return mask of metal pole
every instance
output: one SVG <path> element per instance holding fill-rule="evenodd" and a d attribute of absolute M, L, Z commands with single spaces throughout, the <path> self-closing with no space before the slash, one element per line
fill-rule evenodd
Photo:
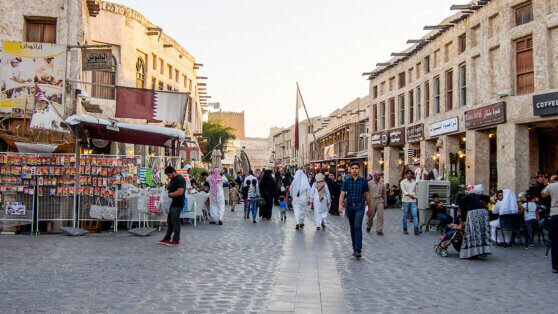
<path fill-rule="evenodd" d="M 76 222 L 77 220 L 79 224 L 79 214 L 80 216 L 79 209 L 79 195 L 78 197 L 80 182 L 80 149 L 79 138 L 76 137 L 75 140 L 75 147 L 74 145 L 76 160 L 75 165 L 76 171 L 75 175 L 74 192 L 74 228 L 76 228 Z"/>

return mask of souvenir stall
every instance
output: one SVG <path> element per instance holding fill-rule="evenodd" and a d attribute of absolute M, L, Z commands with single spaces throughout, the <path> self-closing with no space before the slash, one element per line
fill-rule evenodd
<path fill-rule="evenodd" d="M 159 227 L 166 219 L 166 215 L 159 204 L 160 197 L 163 193 L 164 169 L 164 162 L 157 163 L 157 167 L 141 167 L 141 156 L 94 156 L 88 155 L 82 156 L 78 153 L 75 158 L 85 167 L 80 170 L 78 177 L 78 185 L 83 188 L 83 193 L 80 197 L 78 216 L 78 221 L 93 221 L 108 220 L 113 221 L 112 230 L 116 231 L 120 222 L 125 223 L 129 231 L 136 235 L 145 236 L 154 231 L 153 222 L 158 222 Z M 118 122 L 114 120 L 106 120 L 84 115 L 73 115 L 66 119 L 67 123 L 73 126 L 75 131 L 84 141 L 90 138 L 99 139 L 123 143 L 166 147 L 173 156 L 177 156 L 181 144 L 185 139 L 184 131 L 178 129 Z M 64 232 L 73 235 L 83 233 L 83 229 L 75 228 Z M 87 224 L 83 227 L 92 229 L 91 224 Z M 163 157 L 169 160 L 175 157 Z"/>

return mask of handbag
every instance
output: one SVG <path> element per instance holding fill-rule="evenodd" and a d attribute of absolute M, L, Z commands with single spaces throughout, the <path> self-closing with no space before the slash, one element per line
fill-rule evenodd
<path fill-rule="evenodd" d="M 102 218 L 106 220 L 115 220 L 116 218 L 117 212 L 117 208 L 114 204 L 112 199 L 110 199 L 108 205 L 102 207 Z"/>
<path fill-rule="evenodd" d="M 262 207 L 266 205 L 266 202 L 264 198 L 260 197 L 257 200 L 256 204 L 258 207 Z"/>
<path fill-rule="evenodd" d="M 102 214 L 103 208 L 100 204 L 100 201 L 98 197 L 96 200 L 96 203 L 91 205 L 89 213 L 89 216 L 94 219 L 98 219 L 98 220 L 102 219 Z"/>

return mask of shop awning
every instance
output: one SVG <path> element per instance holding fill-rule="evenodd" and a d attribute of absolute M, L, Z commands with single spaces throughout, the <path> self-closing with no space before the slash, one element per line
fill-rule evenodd
<path fill-rule="evenodd" d="M 185 136 L 184 131 L 178 129 L 154 126 L 111 121 L 82 114 L 75 114 L 67 118 L 66 122 L 72 126 L 81 125 L 88 133 L 89 137 L 97 139 L 101 139 L 118 142 L 142 145 L 161 146 L 170 146 L 172 140 L 177 140 L 181 142 L 185 140 Z"/>

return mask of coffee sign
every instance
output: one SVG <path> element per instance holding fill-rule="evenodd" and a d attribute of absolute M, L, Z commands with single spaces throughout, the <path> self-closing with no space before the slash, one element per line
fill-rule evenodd
<path fill-rule="evenodd" d="M 111 49 L 84 49 L 82 53 L 82 68 L 84 71 L 93 70 L 112 70 L 113 66 L 112 61 L 112 53 Z"/>
<path fill-rule="evenodd" d="M 538 116 L 553 115 L 558 114 L 558 92 L 554 92 L 552 93 L 542 94 L 533 96 L 533 107 L 534 115 Z"/>
<path fill-rule="evenodd" d="M 496 124 L 504 123 L 506 119 L 505 108 L 505 102 L 499 102 L 491 105 L 467 111 L 464 113 L 465 129 L 473 129 Z"/>
<path fill-rule="evenodd" d="M 421 123 L 407 128 L 407 142 L 411 143 L 418 142 L 424 140 L 424 125 L 425 124 Z"/>

